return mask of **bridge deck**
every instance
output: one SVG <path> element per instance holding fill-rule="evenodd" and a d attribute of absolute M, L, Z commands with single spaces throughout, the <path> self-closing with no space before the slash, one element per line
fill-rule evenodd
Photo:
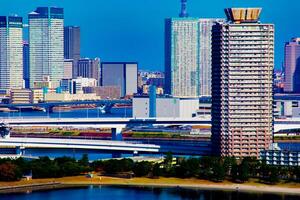
<path fill-rule="evenodd" d="M 153 152 L 158 152 L 160 147 L 159 145 L 144 144 L 128 142 L 118 141 L 96 140 L 72 139 L 63 139 L 41 138 L 16 138 L 10 137 L 12 138 L 0 138 L 0 147 L 13 147 L 36 148 L 51 148 L 74 149 L 84 149 L 103 150 L 120 151 L 124 151 Z"/>

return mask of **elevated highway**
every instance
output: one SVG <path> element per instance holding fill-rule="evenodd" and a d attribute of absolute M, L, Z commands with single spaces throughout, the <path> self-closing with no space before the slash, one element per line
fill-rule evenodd
<path fill-rule="evenodd" d="M 9 137 L 7 138 L 0 138 L 0 148 L 9 147 L 17 148 L 21 150 L 28 148 L 35 148 L 58 149 L 78 149 L 99 150 L 123 152 L 154 153 L 159 152 L 160 146 L 156 145 L 120 141 L 98 140 L 72 139 L 63 139 L 41 138 L 17 138 Z"/>
<path fill-rule="evenodd" d="M 123 128 L 127 126 L 160 125 L 167 125 L 165 126 L 174 125 L 200 125 L 211 126 L 211 122 L 209 119 L 189 118 L 149 118 L 145 119 L 127 118 L 5 118 L 0 120 L 0 122 L 5 123 L 10 125 L 8 126 L 93 126 L 107 128 L 114 127 L 119 128 Z"/>
<path fill-rule="evenodd" d="M 208 118 L 147 118 L 143 119 L 129 118 L 6 118 L 4 119 L 0 119 L 0 122 L 8 124 L 13 127 L 20 126 L 54 126 L 58 127 L 67 126 L 85 126 L 104 128 L 121 128 L 138 126 L 159 125 L 169 126 L 174 125 L 201 125 L 207 127 L 211 127 L 211 120 Z M 274 131 L 275 133 L 281 130 L 289 129 L 293 129 L 300 128 L 300 118 L 293 118 L 289 119 L 275 119 L 274 124 Z"/>
<path fill-rule="evenodd" d="M 33 103 L 27 104 L 29 103 L 9 104 L 0 104 L 0 108 L 10 108 L 15 109 L 32 107 L 36 107 L 43 108 L 48 112 L 53 112 L 53 108 L 59 106 L 70 106 L 87 105 L 91 105 L 104 106 L 107 112 L 108 111 L 109 111 L 113 105 L 118 104 L 131 104 L 132 102 L 132 100 L 127 100 L 123 99 L 117 100 L 112 100 L 105 99 L 101 100 L 95 100 L 75 101 L 63 101 L 49 102 Z"/>

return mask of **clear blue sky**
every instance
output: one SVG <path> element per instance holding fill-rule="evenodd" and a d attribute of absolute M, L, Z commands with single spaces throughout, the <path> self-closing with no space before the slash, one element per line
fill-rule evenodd
<path fill-rule="evenodd" d="M 65 25 L 77 25 L 81 27 L 82 36 L 81 40 L 83 57 L 99 57 L 104 61 L 138 61 L 141 69 L 164 70 L 164 19 L 168 17 L 177 17 L 180 9 L 180 0 L 0 0 L 0 15 L 17 14 L 24 17 L 27 24 L 27 14 L 39 6 L 57 6 L 65 8 Z M 188 11 L 191 17 L 218 18 L 224 17 L 223 8 L 228 7 L 262 7 L 263 11 L 261 17 L 262 22 L 274 23 L 276 29 L 275 64 L 276 68 L 280 68 L 283 61 L 283 50 L 284 42 L 288 41 L 291 37 L 300 37 L 300 16 L 299 12 L 300 4 L 300 0 L 188 0 Z"/>

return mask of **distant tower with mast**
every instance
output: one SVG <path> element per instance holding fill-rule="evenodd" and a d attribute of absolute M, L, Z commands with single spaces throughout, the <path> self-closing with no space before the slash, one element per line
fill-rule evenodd
<path fill-rule="evenodd" d="M 178 15 L 181 17 L 188 17 L 189 16 L 187 12 L 187 0 L 181 0 L 181 13 Z"/>
<path fill-rule="evenodd" d="M 211 54 L 212 50 L 211 48 L 212 26 L 218 22 L 224 20 L 220 19 L 202 19 L 198 17 L 189 17 L 187 10 L 187 0 L 180 0 L 181 6 L 181 11 L 178 17 L 169 18 L 165 20 L 165 93 L 176 97 L 191 98 L 205 96 L 211 96 Z"/>

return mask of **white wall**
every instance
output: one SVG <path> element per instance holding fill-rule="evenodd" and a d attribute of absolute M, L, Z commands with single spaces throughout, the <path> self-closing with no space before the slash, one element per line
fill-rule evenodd
<path fill-rule="evenodd" d="M 196 113 L 196 111 L 199 107 L 199 101 L 197 98 L 193 99 L 168 98 L 167 98 L 157 98 L 156 103 L 156 114 L 157 118 L 191 118 L 194 113 Z M 133 117 L 138 118 L 148 118 L 149 116 L 149 98 L 145 97 L 137 97 L 133 98 Z"/>
<path fill-rule="evenodd" d="M 147 98 L 133 98 L 133 112 L 132 116 L 135 118 L 148 118 L 149 116 L 149 99 Z"/>

